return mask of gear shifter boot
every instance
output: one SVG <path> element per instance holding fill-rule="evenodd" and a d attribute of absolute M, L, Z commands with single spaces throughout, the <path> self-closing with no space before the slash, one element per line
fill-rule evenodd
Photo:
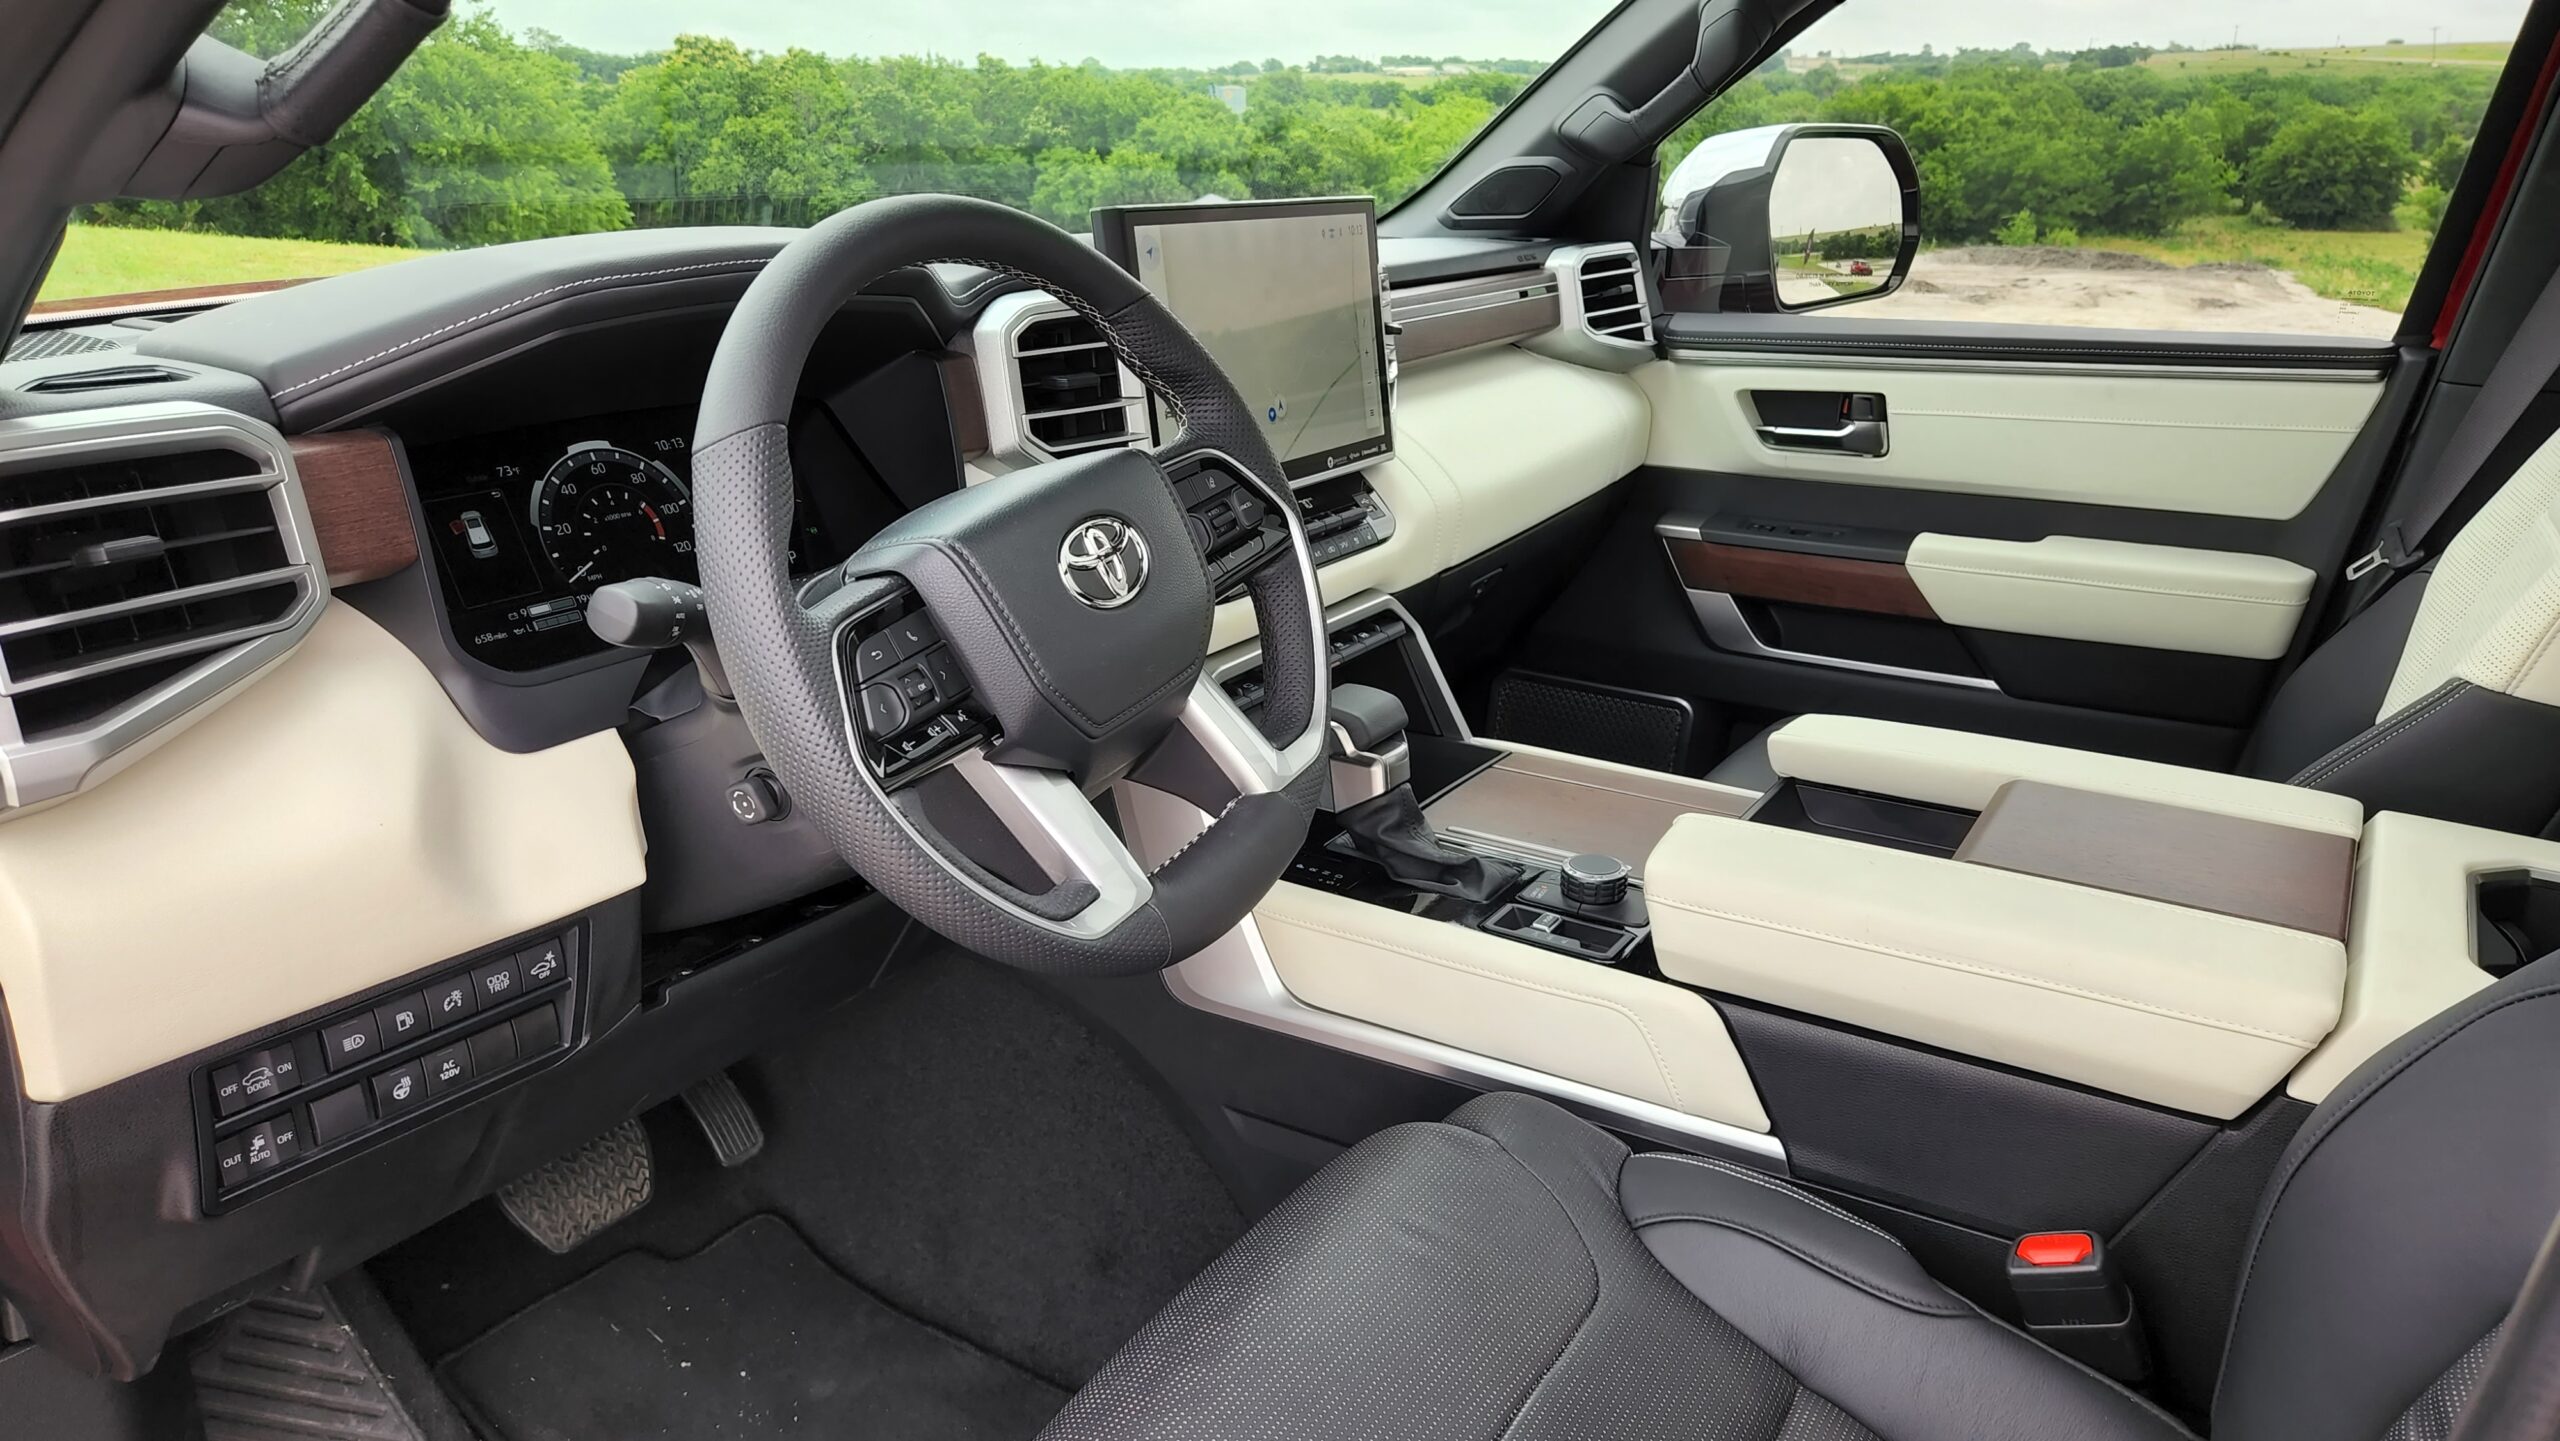
<path fill-rule="evenodd" d="M 1406 783 L 1336 813 L 1336 818 L 1358 852 L 1381 865 L 1397 882 L 1473 901 L 1491 901 L 1513 887 L 1523 875 L 1520 867 L 1482 857 L 1440 841 L 1426 819 L 1411 784 Z"/>

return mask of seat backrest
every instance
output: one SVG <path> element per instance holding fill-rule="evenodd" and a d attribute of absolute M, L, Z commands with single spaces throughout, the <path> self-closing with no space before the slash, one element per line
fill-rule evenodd
<path fill-rule="evenodd" d="M 2283 1157 L 2259 1207 L 2213 1417 L 2215 1441 L 2443 1437 L 2484 1368 L 2489 1348 L 2560 1205 L 2560 1125 L 2551 1098 L 2560 1092 L 2560 956 L 2528 966 L 2455 1006 L 2361 1068 L 2312 1113 Z"/>
<path fill-rule="evenodd" d="M 2542 833 L 2560 813 L 2560 435 L 2544 443 L 2465 526 L 2424 576 L 2410 576 L 2321 645 L 2273 697 L 2241 768 L 2250 774 L 2355 796 L 2371 810 L 2394 810 L 2523 833 Z"/>

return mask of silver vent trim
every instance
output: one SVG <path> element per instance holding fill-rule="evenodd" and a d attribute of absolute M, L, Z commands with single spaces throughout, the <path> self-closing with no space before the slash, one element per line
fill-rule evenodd
<path fill-rule="evenodd" d="M 19 477 L 85 465 L 224 450 L 249 462 L 243 474 L 0 509 L 0 531 L 92 511 L 247 493 L 263 494 L 281 562 L 256 571 L 54 614 L 14 618 L 0 625 L 0 641 L 44 634 L 161 609 L 174 609 L 271 588 L 287 592 L 274 615 L 176 636 L 163 644 L 130 647 L 16 676 L 0 652 L 0 820 L 97 785 L 231 696 L 245 682 L 289 653 L 316 620 L 328 597 L 319 549 L 289 445 L 273 427 L 250 417 L 197 402 L 156 402 L 0 421 L 0 508 L 21 492 Z M 149 670 L 128 695 L 113 696 L 74 724 L 33 730 L 22 722 L 24 708 L 58 687 L 101 681 L 123 672 Z"/>
<path fill-rule="evenodd" d="M 1024 360 L 1092 353 L 1108 355 L 1108 344 L 1099 339 L 1062 345 L 1027 345 L 1024 336 L 1035 326 L 1079 319 L 1075 311 L 1044 291 L 1016 291 L 992 301 L 957 347 L 974 361 L 988 438 L 988 454 L 972 471 L 997 474 L 1095 450 L 1147 444 L 1151 437 L 1146 411 L 1147 395 L 1132 373 L 1115 361 L 1120 399 L 1096 404 L 1045 406 L 1025 394 Z M 1116 412 L 1123 422 L 1072 442 L 1044 442 L 1034 431 L 1032 422 Z"/>
<path fill-rule="evenodd" d="M 1641 255 L 1627 242 L 1560 247 L 1549 255 L 1547 267 L 1558 288 L 1561 315 L 1556 329 L 1527 343 L 1535 350 L 1595 369 L 1630 370 L 1656 357 L 1651 295 Z"/>

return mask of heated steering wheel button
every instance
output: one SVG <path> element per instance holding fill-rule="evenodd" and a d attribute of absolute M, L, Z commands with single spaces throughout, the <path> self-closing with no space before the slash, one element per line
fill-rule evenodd
<path fill-rule="evenodd" d="M 875 738 L 886 739 L 904 728 L 908 720 L 908 706 L 898 691 L 889 684 L 875 683 L 862 686 L 860 693 L 863 726 Z"/>

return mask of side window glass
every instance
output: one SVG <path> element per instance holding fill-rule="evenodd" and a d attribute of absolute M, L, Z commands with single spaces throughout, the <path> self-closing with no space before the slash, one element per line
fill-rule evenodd
<path fill-rule="evenodd" d="M 1666 231 L 1676 229 L 1679 169 L 1709 140 L 1794 122 L 1885 126 L 1902 136 L 1919 175 L 1920 249 L 1893 293 L 1805 312 L 1881 319 L 2387 337 L 2396 330 L 2507 57 L 2506 37 L 2333 36 L 2338 19 L 2291 0 L 2242 21 L 2238 43 L 2093 44 L 2085 48 L 1906 49 L 1881 42 L 1886 24 L 1913 25 L 1856 3 L 1839 8 L 1693 118 L 1660 149 Z M 1825 231 L 1780 244 L 1781 293 L 1819 283 L 1846 292 L 1873 257 Z M 2124 0 L 2098 0 L 2128 32 L 2151 27 L 2145 10 Z M 2250 44 L 2252 30 L 2320 39 L 2319 45 Z M 1786 207 L 1819 218 L 1840 207 Z M 2494 27 L 2520 22 L 2520 3 Z"/>

